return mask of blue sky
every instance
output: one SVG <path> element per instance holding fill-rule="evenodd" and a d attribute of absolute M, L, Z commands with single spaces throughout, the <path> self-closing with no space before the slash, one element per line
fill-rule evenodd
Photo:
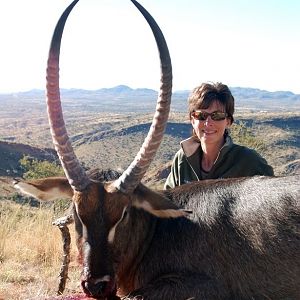
<path fill-rule="evenodd" d="M 272 91 L 287 90 L 300 94 L 299 72 L 300 68 L 300 1 L 295 0 L 153 0 L 139 0 L 154 17 L 163 31 L 168 44 L 173 64 L 174 90 L 190 89 L 205 81 L 220 81 L 234 87 L 252 87 Z M 158 90 L 160 73 L 157 50 L 150 29 L 137 10 L 129 0 L 80 0 L 68 19 L 63 38 L 61 54 L 61 88 L 76 88 L 95 89 L 125 84 L 133 88 L 145 87 Z M 70 0 L 10 0 L 1 2 L 0 7 L 1 46 L 0 59 L 0 93 L 23 91 L 37 88 L 45 89 L 45 71 L 49 44 L 55 24 Z"/>

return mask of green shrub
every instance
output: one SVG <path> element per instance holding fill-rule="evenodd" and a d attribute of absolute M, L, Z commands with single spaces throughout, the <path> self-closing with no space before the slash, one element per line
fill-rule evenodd
<path fill-rule="evenodd" d="M 246 146 L 250 148 L 254 149 L 260 153 L 263 153 L 266 149 L 266 145 L 262 140 L 255 136 L 251 128 L 247 127 L 245 123 L 243 122 L 239 122 L 241 123 L 231 125 L 230 134 L 236 144 L 238 144 Z"/>
<path fill-rule="evenodd" d="M 25 156 L 19 161 L 21 166 L 24 171 L 23 177 L 26 179 L 35 179 L 48 177 L 59 176 L 64 176 L 64 173 L 62 167 L 53 162 L 45 161 L 41 161 L 34 159 L 33 159 L 28 156 Z"/>

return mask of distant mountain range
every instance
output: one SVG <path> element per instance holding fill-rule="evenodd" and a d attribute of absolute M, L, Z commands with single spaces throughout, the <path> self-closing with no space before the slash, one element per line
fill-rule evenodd
<path fill-rule="evenodd" d="M 105 112 L 111 111 L 112 112 L 118 111 L 122 112 L 143 111 L 152 111 L 155 106 L 155 99 L 157 98 L 158 92 L 152 89 L 142 88 L 133 89 L 125 85 L 120 85 L 110 88 L 103 88 L 96 90 L 72 89 L 61 89 L 61 95 L 64 105 L 69 106 L 81 106 L 85 109 L 98 109 Z M 262 110 L 271 111 L 291 111 L 300 110 L 300 95 L 287 91 L 268 92 L 269 91 L 252 88 L 230 87 L 235 98 L 237 109 L 258 111 Z M 1 105 L 6 99 L 10 102 L 15 100 L 19 101 L 44 100 L 45 94 L 45 90 L 29 90 L 31 91 L 8 94 L 0 94 Z M 187 100 L 190 90 L 184 90 L 182 91 L 174 91 L 172 97 L 172 103 L 171 107 L 173 111 L 181 111 L 185 112 L 187 109 Z"/>

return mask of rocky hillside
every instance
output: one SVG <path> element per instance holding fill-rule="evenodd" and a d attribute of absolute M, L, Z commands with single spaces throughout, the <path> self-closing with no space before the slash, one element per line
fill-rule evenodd
<path fill-rule="evenodd" d="M 22 173 L 22 169 L 21 171 L 19 161 L 24 155 L 41 160 L 55 161 L 57 158 L 56 152 L 53 149 L 33 147 L 29 145 L 19 144 L 21 143 L 15 143 L 0 141 L 0 176 L 20 176 Z"/>
<path fill-rule="evenodd" d="M 153 114 L 157 92 L 149 89 L 133 89 L 123 85 L 112 88 L 92 91 L 74 89 L 62 90 L 62 98 L 65 120 L 69 134 L 78 157 L 88 168 L 114 169 L 121 170 L 128 166 L 138 151 L 148 131 Z M 249 88 L 231 88 L 236 100 L 236 110 L 235 119 L 237 123 L 244 122 L 254 135 L 265 144 L 263 155 L 274 168 L 277 175 L 299 173 L 300 147 L 300 96 L 289 92 L 271 92 Z M 0 176 L 18 176 L 23 174 L 18 161 L 26 154 L 41 160 L 56 160 L 56 155 L 53 150 L 46 111 L 44 91 L 38 90 L 34 90 L 23 93 L 7 94 L 0 94 Z M 152 182 L 163 180 L 168 172 L 169 164 L 179 147 L 179 142 L 190 135 L 191 127 L 187 118 L 186 109 L 187 98 L 190 91 L 175 91 L 172 98 L 171 114 L 162 144 L 149 171 L 146 175 L 145 181 Z"/>

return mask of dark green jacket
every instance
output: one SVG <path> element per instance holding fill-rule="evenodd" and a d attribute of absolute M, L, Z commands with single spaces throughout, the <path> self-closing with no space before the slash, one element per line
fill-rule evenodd
<path fill-rule="evenodd" d="M 259 155 L 255 150 L 242 146 L 234 144 L 229 136 L 227 136 L 224 146 L 222 147 L 216 160 L 211 170 L 203 178 L 200 168 L 200 164 L 203 152 L 199 141 L 196 137 L 191 137 L 181 142 L 181 149 L 176 153 L 171 167 L 171 171 L 166 181 L 164 188 L 167 189 L 193 181 L 197 181 L 207 179 L 232 178 L 237 177 L 244 177 L 258 175 L 274 176 L 273 168 L 267 164 L 266 160 Z"/>

